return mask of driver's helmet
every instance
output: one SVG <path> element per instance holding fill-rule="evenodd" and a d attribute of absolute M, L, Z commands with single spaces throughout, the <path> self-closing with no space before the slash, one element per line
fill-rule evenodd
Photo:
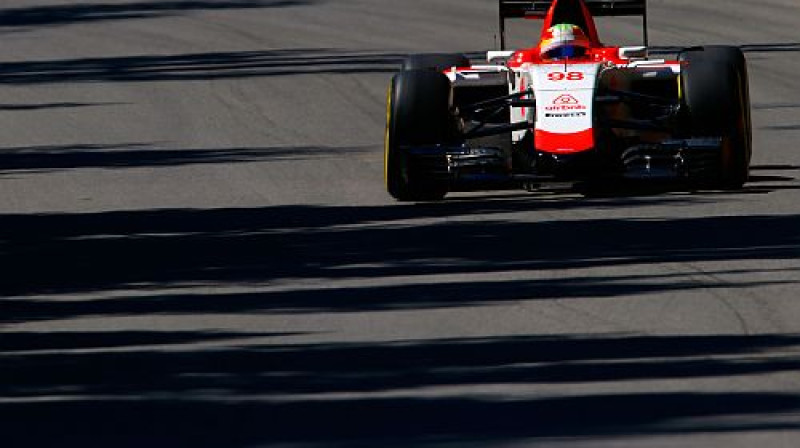
<path fill-rule="evenodd" d="M 540 56 L 544 59 L 549 59 L 553 60 L 560 59 L 581 57 L 585 55 L 591 44 L 588 38 L 581 28 L 575 25 L 569 24 L 559 24 L 549 28 L 544 32 L 542 40 L 539 46 Z"/>

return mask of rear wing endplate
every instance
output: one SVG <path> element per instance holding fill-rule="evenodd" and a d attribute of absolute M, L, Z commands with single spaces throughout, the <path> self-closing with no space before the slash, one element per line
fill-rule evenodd
<path fill-rule="evenodd" d="M 643 38 L 645 47 L 649 44 L 647 21 L 647 0 L 583 0 L 590 14 L 594 17 L 623 16 L 641 16 L 643 20 Z M 544 19 L 555 0 L 499 0 L 500 20 L 500 41 L 501 50 L 505 50 L 505 23 L 507 19 L 521 18 Z"/>

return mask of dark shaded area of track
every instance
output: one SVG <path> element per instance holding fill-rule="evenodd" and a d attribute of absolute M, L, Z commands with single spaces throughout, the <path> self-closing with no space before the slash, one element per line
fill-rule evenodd
<path fill-rule="evenodd" d="M 308 5 L 316 2 L 309 0 L 182 0 L 178 1 L 156 1 L 125 3 L 81 3 L 10 8 L 0 10 L 0 28 L 67 25 L 103 21 L 157 18 L 211 10 L 269 8 L 290 7 Z"/>
<path fill-rule="evenodd" d="M 522 196 L 515 200 L 458 202 L 420 207 L 354 207 L 293 206 L 221 210 L 175 210 L 29 216 L 3 215 L 0 242 L 4 256 L 15 261 L 6 268 L 0 291 L 3 295 L 59 294 L 96 292 L 128 285 L 161 285 L 213 282 L 240 284 L 302 278 L 382 277 L 501 271 L 511 269 L 538 270 L 656 264 L 668 261 L 763 260 L 800 257 L 800 216 L 739 216 L 653 220 L 585 219 L 553 222 L 517 223 L 487 218 L 495 214 L 552 208 L 560 211 L 583 207 L 582 203 L 538 202 L 536 198 Z M 42 318 L 156 312 L 234 312 L 296 310 L 341 312 L 456 305 L 527 298 L 607 297 L 712 288 L 714 284 L 676 282 L 673 275 L 653 271 L 654 284 L 625 283 L 625 278 L 602 277 L 480 283 L 473 282 L 336 289 L 327 288 L 277 293 L 236 294 L 230 297 L 170 296 L 107 302 L 21 302 L 16 306 L 7 300 L 1 320 Z M 466 216 L 482 215 L 485 221 L 396 227 L 391 223 L 408 219 Z M 613 198 L 595 200 L 606 207 L 643 207 L 651 201 Z M 750 188 L 753 194 L 769 193 L 755 184 Z M 741 282 L 740 287 L 758 286 L 759 280 Z M 675 202 L 692 202 L 691 196 L 674 198 Z M 204 161 L 188 152 L 192 164 Z M 380 227 L 363 228 L 371 222 L 382 222 Z M 169 160 L 169 153 L 159 163 L 182 163 Z M 136 161 L 148 166 L 146 157 Z M 205 152 L 212 162 L 216 154 Z M 662 205 L 665 199 L 654 197 Z"/>
<path fill-rule="evenodd" d="M 160 149 L 151 144 L 133 144 L 109 145 L 81 144 L 59 146 L 7 148 L 0 154 L 0 176 L 11 174 L 15 172 L 36 173 L 56 172 L 62 170 L 85 168 L 97 168 L 120 169 L 138 167 L 162 167 L 201 164 L 260 162 L 272 160 L 298 160 L 362 152 L 360 148 L 290 147 L 205 149 L 188 149 L 170 150 Z M 71 105 L 66 107 L 85 107 Z M 61 104 L 53 107 L 65 107 Z"/>
<path fill-rule="evenodd" d="M 87 446 L 135 446 L 156 441 L 159 446 L 252 446 L 267 443 L 321 443 L 327 446 L 373 446 L 378 443 L 394 446 L 432 446 L 448 442 L 489 445 L 533 437 L 581 437 L 647 434 L 682 434 L 797 429 L 796 423 L 761 421 L 760 417 L 800 411 L 800 395 L 773 393 L 626 393 L 515 400 L 428 397 L 420 398 L 316 399 L 319 394 L 381 391 L 389 387 L 421 387 L 507 383 L 580 383 L 661 378 L 686 379 L 795 371 L 800 365 L 798 359 L 778 359 L 756 363 L 748 362 L 750 356 L 767 349 L 795 349 L 800 343 L 796 336 L 726 337 L 715 336 L 602 338 L 576 336 L 569 338 L 539 337 L 499 338 L 439 341 L 426 344 L 325 344 L 309 346 L 270 346 L 221 351 L 187 352 L 140 351 L 121 354 L 56 354 L 5 358 L 1 391 L 4 397 L 25 396 L 29 390 L 69 391 L 97 397 L 129 396 L 150 397 L 132 401 L 111 399 L 0 406 L 0 415 L 10 431 L 11 442 L 37 446 L 50 440 L 49 434 L 20 431 L 20 424 L 46 418 L 48 431 L 59 433 L 59 444 Z M 62 342 L 50 346 L 47 335 L 8 335 L 15 348 L 119 347 L 124 344 L 170 343 L 220 339 L 234 335 L 193 333 L 112 333 L 61 334 Z M 250 400 L 263 394 L 299 394 L 307 400 L 268 404 Z M 723 422 L 685 423 L 691 419 L 709 419 L 725 417 Z M 170 399 L 178 394 L 198 399 Z M 57 368 L 58 379 L 48 372 Z M 725 355 L 724 361 L 708 358 Z"/>
<path fill-rule="evenodd" d="M 184 81 L 279 76 L 374 73 L 394 73 L 405 55 L 399 54 L 362 54 L 335 50 L 313 49 L 253 51 L 192 54 L 165 56 L 141 56 L 110 58 L 94 58 L 67 60 L 8 63 L 0 66 L 0 84 L 38 84 L 72 82 L 155 81 Z"/>

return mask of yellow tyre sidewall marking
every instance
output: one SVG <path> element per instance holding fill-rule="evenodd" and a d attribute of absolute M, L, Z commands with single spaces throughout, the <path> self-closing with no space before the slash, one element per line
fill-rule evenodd
<path fill-rule="evenodd" d="M 384 179 L 386 188 L 389 188 L 389 174 L 390 140 L 391 112 L 392 114 L 392 91 L 393 83 L 390 83 L 389 87 L 387 90 L 387 101 L 386 124 L 384 143 Z"/>

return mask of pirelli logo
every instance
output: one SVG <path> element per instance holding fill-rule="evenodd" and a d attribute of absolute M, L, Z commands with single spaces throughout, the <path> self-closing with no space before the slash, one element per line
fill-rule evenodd
<path fill-rule="evenodd" d="M 550 118 L 572 118 L 583 117 L 587 116 L 587 112 L 566 112 L 564 113 L 547 113 L 546 112 L 545 117 Z"/>

